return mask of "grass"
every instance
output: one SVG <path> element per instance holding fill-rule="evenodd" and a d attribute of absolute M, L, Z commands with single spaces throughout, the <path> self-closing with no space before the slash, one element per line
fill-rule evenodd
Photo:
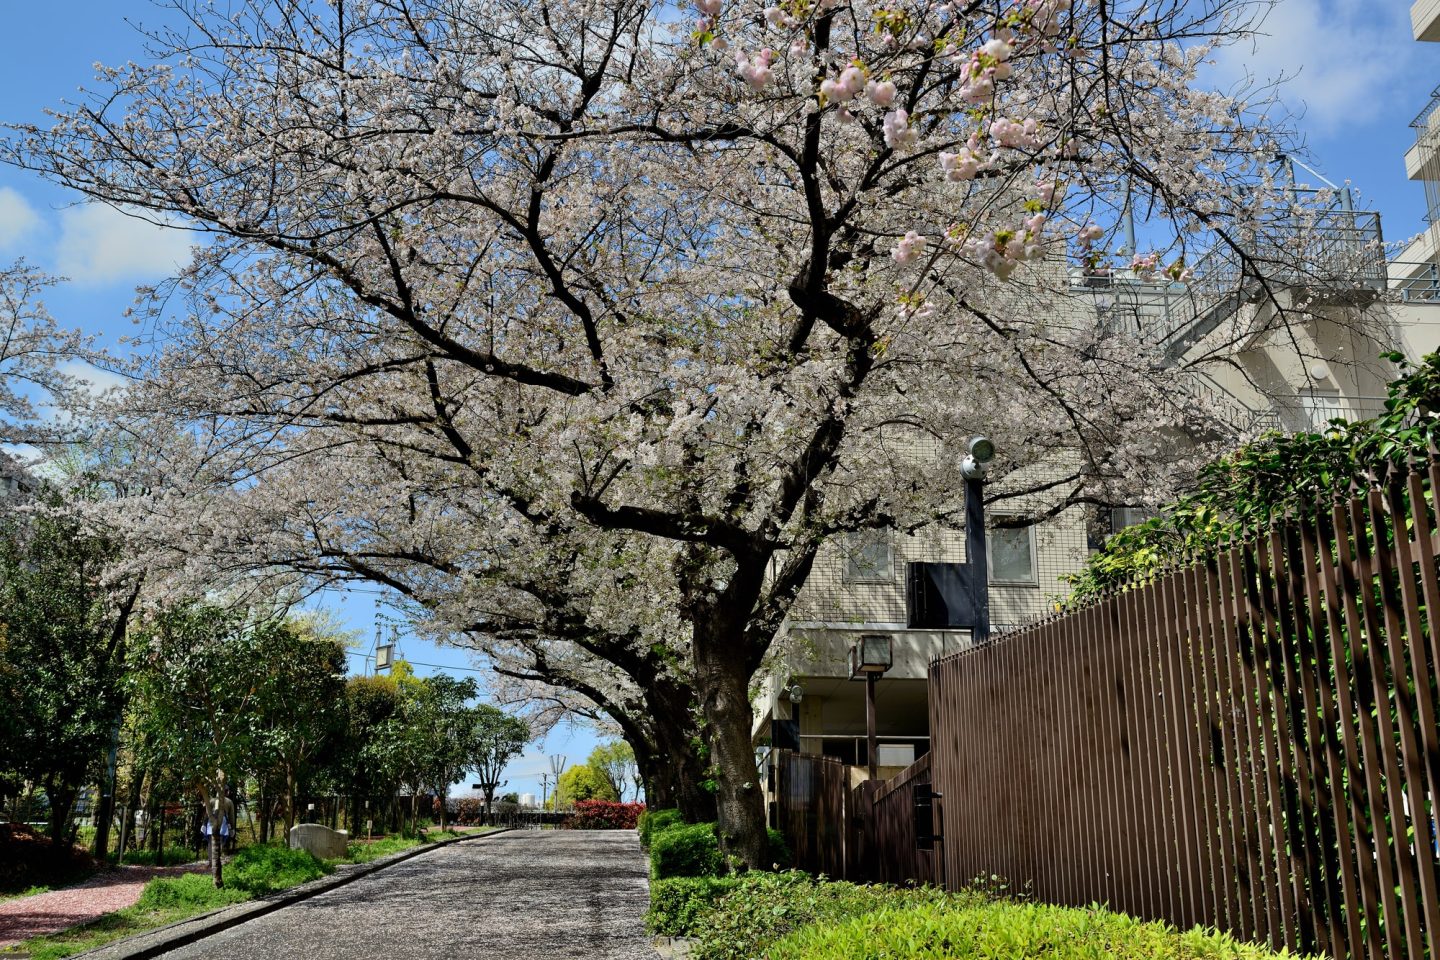
<path fill-rule="evenodd" d="M 478 833 L 469 831 L 463 833 L 451 830 L 446 831 L 428 831 L 420 836 L 409 836 L 397 835 L 370 842 L 353 842 L 348 845 L 346 859 L 335 862 L 356 863 L 365 863 L 409 849 L 422 844 Z"/>
<path fill-rule="evenodd" d="M 157 878 L 146 885 L 137 904 L 99 917 L 95 921 L 60 932 L 36 937 L 0 951 L 0 957 L 27 957 L 31 960 L 57 960 L 128 937 L 266 894 L 281 891 L 329 873 L 339 864 L 366 863 L 426 843 L 463 836 L 475 835 L 479 832 L 431 831 L 418 836 L 393 836 L 367 843 L 350 843 L 345 859 L 321 861 L 303 851 L 293 851 L 276 844 L 244 847 L 224 869 L 225 889 L 216 889 L 206 873 Z"/>
<path fill-rule="evenodd" d="M 195 849 L 183 846 L 168 845 L 163 851 L 143 850 L 130 850 L 124 855 L 123 862 L 128 865 L 162 866 L 188 864 L 204 858 L 204 851 L 197 857 Z"/>
<path fill-rule="evenodd" d="M 105 915 L 90 923 L 53 934 L 32 938 L 0 953 L 27 956 L 32 960 L 54 960 L 99 947 L 111 942 L 212 910 L 250 899 L 246 891 L 214 888 L 208 876 L 192 874 L 150 881 L 136 905 Z"/>

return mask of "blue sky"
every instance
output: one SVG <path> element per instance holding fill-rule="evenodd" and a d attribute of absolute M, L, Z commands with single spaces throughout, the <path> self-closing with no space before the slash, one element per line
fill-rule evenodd
<path fill-rule="evenodd" d="M 1440 44 L 1418 44 L 1411 39 L 1407 2 L 1393 0 L 1280 0 L 1259 42 L 1223 51 L 1215 68 L 1216 80 L 1233 81 L 1249 75 L 1263 82 L 1292 76 L 1283 94 L 1309 144 L 1311 165 L 1337 183 L 1352 182 L 1362 195 L 1361 206 L 1382 211 L 1386 239 L 1401 240 L 1423 230 L 1423 188 L 1405 179 L 1402 157 L 1414 139 L 1409 124 L 1440 80 Z M 36 265 L 71 278 L 46 300 L 61 323 L 91 331 L 112 347 L 133 330 L 122 313 L 132 300 L 134 285 L 164 278 L 185 256 L 187 241 L 181 233 L 162 231 L 103 208 L 76 206 L 76 197 L 21 172 L 0 167 L 0 261 L 23 255 Z M 33 122 L 91 80 L 95 61 L 113 64 L 144 57 L 143 40 L 131 24 L 158 25 L 165 12 L 143 0 L 50 0 L 44 4 L 13 1 L 5 9 L 5 32 L 0 44 L 0 121 Z M 547 753 L 566 754 L 572 763 L 585 757 L 596 741 L 590 730 L 562 727 L 508 770 L 511 790 L 539 793 Z M 375 595 L 368 592 L 328 599 L 346 622 L 369 638 L 373 633 Z M 457 671 L 473 665 L 464 651 L 436 647 L 412 638 L 400 643 L 406 657 Z M 438 668 L 417 667 L 422 675 Z"/>

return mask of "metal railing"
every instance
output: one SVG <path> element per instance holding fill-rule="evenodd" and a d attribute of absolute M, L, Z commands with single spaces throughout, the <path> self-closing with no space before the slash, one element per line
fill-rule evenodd
<path fill-rule="evenodd" d="M 1389 290 L 1398 293 L 1403 302 L 1434 303 L 1440 302 L 1440 265 L 1433 261 L 1418 262 L 1392 261 L 1388 264 L 1390 276 L 1388 286 Z M 1397 272 L 1403 276 L 1396 276 Z"/>

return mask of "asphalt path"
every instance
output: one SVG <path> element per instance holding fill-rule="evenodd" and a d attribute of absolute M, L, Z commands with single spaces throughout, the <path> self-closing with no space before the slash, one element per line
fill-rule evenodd
<path fill-rule="evenodd" d="M 481 958 L 485 960 L 543 960 L 574 957 L 589 960 L 656 960 L 642 921 L 648 901 L 647 865 L 632 831 L 519 831 L 442 847 L 171 952 L 164 957 L 212 960 L 385 960 Z"/>

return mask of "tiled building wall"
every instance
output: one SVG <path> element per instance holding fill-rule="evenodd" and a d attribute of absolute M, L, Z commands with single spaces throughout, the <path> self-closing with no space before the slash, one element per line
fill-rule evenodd
<path fill-rule="evenodd" d="M 791 621 L 845 624 L 904 624 L 906 619 L 905 562 L 965 562 L 964 530 L 937 528 L 924 529 L 913 536 L 889 534 L 893 559 L 886 577 L 852 581 L 847 579 L 852 551 L 858 546 L 853 539 L 841 539 L 827 546 L 817 558 L 810 579 L 791 612 Z M 1046 613 L 1051 598 L 1068 592 L 1060 577 L 1081 567 L 1087 554 L 1085 520 L 1077 507 L 1033 528 L 1036 581 L 1033 585 L 991 584 L 991 618 L 997 628 L 1021 622 Z"/>

